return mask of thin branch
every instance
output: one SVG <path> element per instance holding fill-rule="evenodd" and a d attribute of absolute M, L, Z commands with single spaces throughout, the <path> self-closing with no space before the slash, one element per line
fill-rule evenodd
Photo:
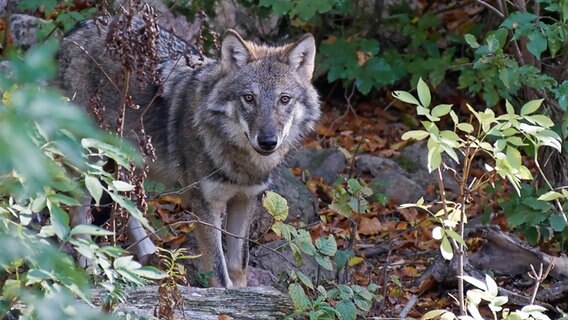
<path fill-rule="evenodd" d="M 476 2 L 490 10 L 499 16 L 499 17 L 504 18 L 505 18 L 505 15 L 500 11 L 496 8 L 488 3 L 482 0 L 475 0 Z"/>

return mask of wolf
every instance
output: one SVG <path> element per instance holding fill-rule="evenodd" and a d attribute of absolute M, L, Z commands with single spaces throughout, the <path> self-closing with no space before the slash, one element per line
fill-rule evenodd
<path fill-rule="evenodd" d="M 201 57 L 196 49 L 163 28 L 159 28 L 154 47 L 157 54 L 156 70 L 160 81 L 149 85 L 140 85 L 135 77 L 130 78 L 131 98 L 138 109 L 127 108 L 124 120 L 124 135 L 134 139 L 136 128 L 142 126 L 151 139 L 156 154 L 155 161 L 150 164 L 149 179 L 169 185 L 178 181 L 182 187 L 182 205 L 189 208 L 204 223 L 198 223 L 195 230 L 200 255 L 198 266 L 201 271 L 213 271 L 208 285 L 226 287 L 247 285 L 248 244 L 245 240 L 259 196 L 269 187 L 271 175 L 291 151 L 298 147 L 304 137 L 312 132 L 321 112 L 318 93 L 312 83 L 316 50 L 314 37 L 310 34 L 303 35 L 296 41 L 279 46 L 272 46 L 246 41 L 235 31 L 227 30 L 222 40 L 219 59 Z M 121 65 L 110 57 L 104 46 L 109 27 L 99 25 L 90 20 L 81 23 L 63 39 L 57 59 L 59 67 L 54 83 L 77 104 L 87 106 L 94 95 L 98 95 L 105 108 L 102 118 L 111 124 L 116 122 L 123 98 L 111 81 L 121 71 Z M 223 251 L 223 225 L 228 233 L 225 237 L 226 257 Z M 132 28 L 142 28 L 141 20 L 133 20 Z M 197 63 L 183 63 L 183 55 Z"/>

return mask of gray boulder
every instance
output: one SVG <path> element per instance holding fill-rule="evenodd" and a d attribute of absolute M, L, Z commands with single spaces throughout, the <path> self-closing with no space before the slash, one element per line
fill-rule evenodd
<path fill-rule="evenodd" d="M 288 164 L 289 167 L 298 167 L 302 169 L 307 170 L 312 177 L 321 177 L 327 183 L 331 183 L 335 181 L 340 173 L 341 173 L 347 168 L 346 159 L 343 153 L 336 149 L 312 149 L 304 148 L 306 149 L 301 149 L 295 152 Z"/>
<path fill-rule="evenodd" d="M 357 157 L 355 167 L 356 171 L 359 175 L 370 174 L 373 178 L 370 186 L 375 194 L 381 193 L 386 195 L 389 199 L 393 199 L 399 203 L 403 203 L 414 202 L 424 195 L 424 188 L 409 178 L 407 172 L 396 163 L 389 159 L 368 155 L 361 155 Z"/>
<path fill-rule="evenodd" d="M 283 274 L 288 274 L 290 270 L 294 270 L 291 263 L 297 263 L 289 247 L 284 240 L 270 242 L 264 246 L 259 246 L 250 250 L 250 265 L 270 272 L 277 277 L 279 277 Z M 300 266 L 300 270 L 314 282 L 318 274 L 318 268 L 319 266 L 314 257 L 303 254 L 302 259 L 303 264 Z M 335 275 L 334 272 L 321 268 L 319 268 L 320 277 L 324 279 L 333 280 Z M 277 250 L 281 255 L 277 254 L 266 247 L 267 247 Z"/>
<path fill-rule="evenodd" d="M 398 160 L 408 164 L 411 168 L 409 170 L 409 177 L 423 188 L 430 184 L 435 184 L 437 188 L 437 176 L 436 172 L 429 173 L 427 168 L 428 160 L 428 149 L 425 142 L 422 141 L 408 146 L 403 149 L 402 150 Z M 442 173 L 445 188 L 457 194 L 459 191 L 459 183 L 451 171 L 443 170 Z M 455 169 L 459 168 L 459 164 L 445 154 L 443 154 L 443 159 L 446 164 Z"/>

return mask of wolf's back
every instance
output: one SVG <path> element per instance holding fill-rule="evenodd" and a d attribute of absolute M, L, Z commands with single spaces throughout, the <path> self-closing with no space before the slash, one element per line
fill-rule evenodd
<path fill-rule="evenodd" d="M 121 61 L 123 53 L 109 51 L 109 26 L 97 23 L 93 20 L 87 20 L 80 23 L 66 35 L 62 41 L 60 50 L 57 57 L 59 68 L 53 84 L 61 89 L 76 103 L 85 107 L 91 105 L 93 96 L 100 98 L 100 104 L 106 108 L 103 119 L 108 120 L 108 124 L 112 129 L 115 124 L 121 104 L 123 103 L 125 83 L 124 63 Z M 142 55 L 147 65 L 152 65 L 157 74 L 159 81 L 152 81 L 151 75 L 146 72 L 147 79 L 141 82 L 136 76 L 136 70 L 131 71 L 128 89 L 134 103 L 145 109 L 152 100 L 158 106 L 160 101 L 156 99 L 159 94 L 160 82 L 164 80 L 163 71 L 186 65 L 186 58 L 197 61 L 197 51 L 181 39 L 161 29 L 157 28 L 157 36 L 152 42 L 154 51 L 156 55 L 153 62 L 147 55 Z M 131 27 L 135 30 L 140 30 L 145 26 L 141 19 L 133 19 Z M 129 110 L 126 118 L 134 118 L 139 116 L 139 112 Z"/>

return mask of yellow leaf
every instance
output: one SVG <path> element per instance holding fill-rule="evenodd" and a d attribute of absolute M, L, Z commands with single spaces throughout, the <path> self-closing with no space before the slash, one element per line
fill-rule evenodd
<path fill-rule="evenodd" d="M 348 266 L 352 267 L 353 266 L 357 265 L 363 262 L 364 260 L 363 258 L 358 256 L 353 256 L 355 257 L 351 257 L 348 261 Z"/>

